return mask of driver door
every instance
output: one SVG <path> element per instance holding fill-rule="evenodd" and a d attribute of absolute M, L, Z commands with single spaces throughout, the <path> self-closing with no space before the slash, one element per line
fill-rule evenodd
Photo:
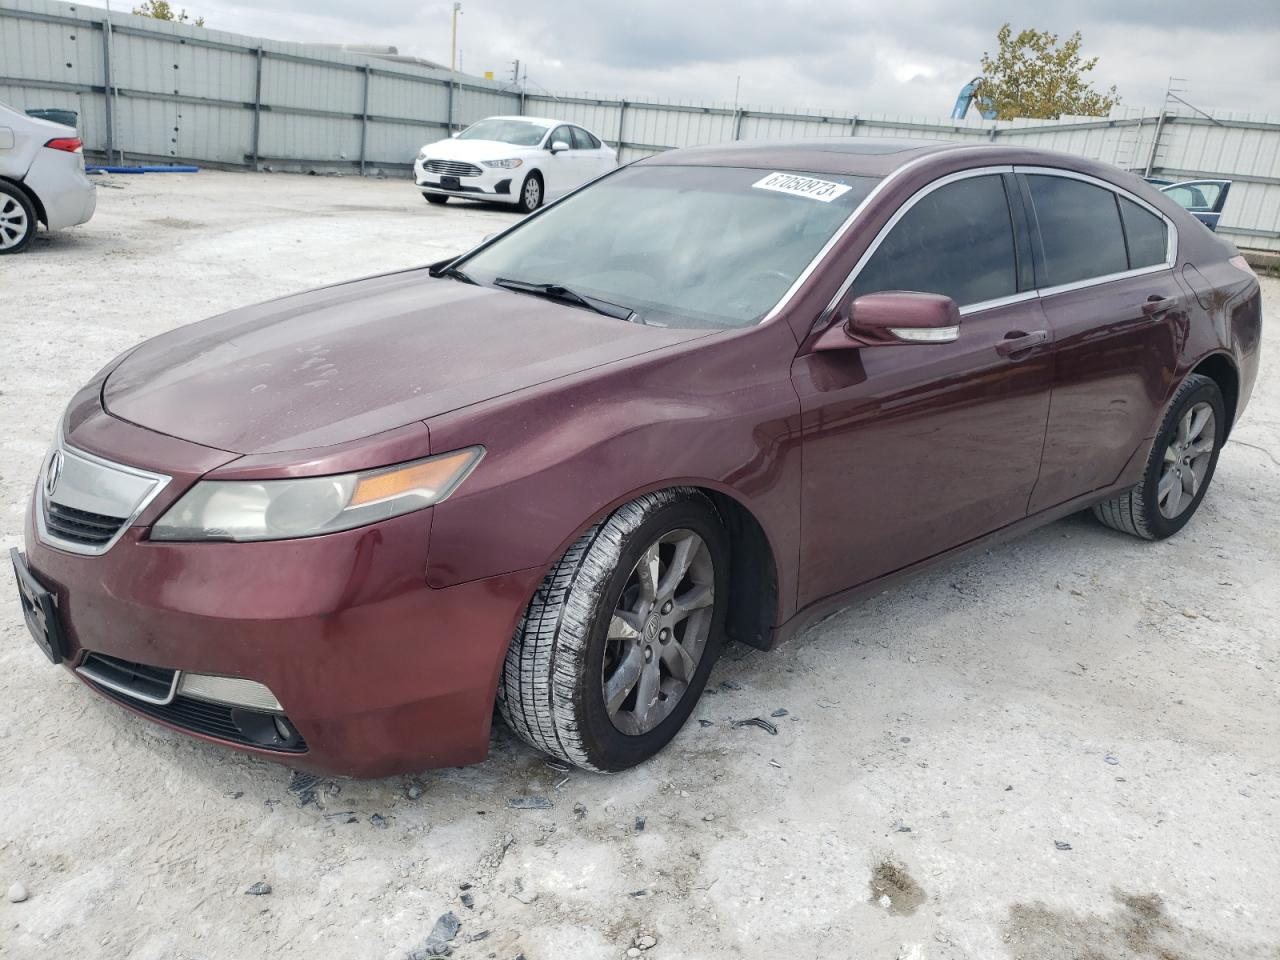
<path fill-rule="evenodd" d="M 547 154 L 543 162 L 543 168 L 546 196 L 548 200 L 555 199 L 565 194 L 578 185 L 574 182 L 575 167 L 572 131 L 568 125 L 559 125 L 551 131 L 544 144 Z M 565 143 L 569 149 L 552 152 L 554 143 Z"/>
<path fill-rule="evenodd" d="M 800 354 L 793 366 L 793 380 L 802 405 L 803 477 L 799 606 L 876 579 L 1024 518 L 1039 470 L 1048 417 L 1052 371 L 1048 326 L 1035 293 L 1026 232 L 1014 229 L 1022 205 L 1011 206 L 1002 170 L 957 173 L 925 188 L 899 210 L 855 271 L 849 298 L 880 291 L 907 290 L 948 295 L 958 303 L 963 318 L 954 342 L 896 343 Z"/>

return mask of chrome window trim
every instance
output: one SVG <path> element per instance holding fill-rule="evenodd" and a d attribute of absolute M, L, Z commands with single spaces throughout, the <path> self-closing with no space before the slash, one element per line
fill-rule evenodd
<path fill-rule="evenodd" d="M 851 287 L 866 264 L 887 237 L 889 233 L 913 206 L 933 191 L 954 182 L 978 176 L 995 175 L 1014 172 L 1014 165 L 1000 164 L 967 169 L 943 176 L 923 186 L 907 199 L 882 227 L 820 315 L 815 325 L 815 330 L 828 319 Z M 1016 298 L 1029 298 L 1035 296 L 1035 291 L 1022 291 L 1009 296 L 980 302 L 960 308 L 962 315 L 1020 301 Z M 894 173 L 907 169 L 908 164 Z M 861 213 L 861 206 L 854 214 Z"/>
<path fill-rule="evenodd" d="M 62 551 L 88 556 L 102 555 L 118 542 L 141 514 L 149 506 L 172 479 L 172 477 L 123 464 L 100 457 L 67 444 L 60 431 L 51 450 L 46 454 L 37 480 L 34 510 L 37 535 L 42 542 Z M 151 489 L 124 520 L 115 534 L 107 541 L 101 544 L 82 544 L 64 540 L 50 533 L 45 520 L 47 506 L 45 488 L 46 476 L 54 450 L 72 455 L 106 469 L 117 471 L 150 481 L 153 485 Z"/>
<path fill-rule="evenodd" d="M 951 183 L 971 177 L 1005 173 L 1018 173 L 1055 176 L 1078 180 L 1100 187 L 1131 201 L 1161 219 L 1167 229 L 1166 260 L 1162 263 L 1048 287 L 1038 287 L 1009 296 L 983 301 L 959 307 L 962 317 L 1030 300 L 1111 282 L 1169 270 L 1176 264 L 1178 253 L 1178 226 L 1165 214 L 1143 198 L 1120 186 L 1090 175 L 1055 167 L 1001 164 L 963 170 L 939 178 L 923 186 L 905 202 L 882 227 L 814 324 L 814 330 L 822 327 L 854 283 L 867 262 L 883 242 L 888 234 L 914 205 L 934 190 Z M 857 217 L 878 191 L 878 186 L 852 215 Z M 897 173 L 908 168 L 908 164 L 886 177 L 882 185 Z"/>
<path fill-rule="evenodd" d="M 1035 165 L 1014 165 L 1014 172 L 1029 175 L 1045 175 L 1077 180 L 1105 189 L 1135 203 L 1158 217 L 1165 223 L 1167 230 L 1166 259 L 1164 263 L 1136 269 L 1142 271 L 1157 269 L 1171 269 L 1178 261 L 1178 234 L 1177 227 L 1173 220 L 1146 200 L 1122 187 L 1100 178 L 1067 169 Z M 1073 287 L 1077 284 L 1099 283 L 1138 274 L 1132 269 L 1116 273 L 1042 289 L 1056 292 L 1059 287 Z"/>

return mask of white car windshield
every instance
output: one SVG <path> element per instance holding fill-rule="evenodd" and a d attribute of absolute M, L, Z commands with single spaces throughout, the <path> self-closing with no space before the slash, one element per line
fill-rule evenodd
<path fill-rule="evenodd" d="M 640 322 L 679 327 L 741 327 L 757 323 L 777 304 L 817 254 L 877 183 L 879 178 L 708 166 L 640 165 L 621 170 L 572 195 L 530 219 L 488 247 L 455 264 L 466 276 L 484 284 L 553 285 L 632 310 Z"/>
<path fill-rule="evenodd" d="M 540 143 L 548 127 L 522 120 L 491 118 L 475 123 L 459 134 L 457 139 L 466 140 L 481 140 L 501 142 L 521 146 L 536 146 Z"/>

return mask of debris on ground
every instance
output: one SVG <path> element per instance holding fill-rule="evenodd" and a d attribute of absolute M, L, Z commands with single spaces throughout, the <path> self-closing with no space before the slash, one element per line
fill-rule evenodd
<path fill-rule="evenodd" d="M 1120 762 L 1118 758 L 1111 754 L 1107 754 L 1104 758 L 1104 762 L 1110 765 L 1116 765 Z"/>
<path fill-rule="evenodd" d="M 700 718 L 698 722 L 704 728 L 708 728 L 714 726 L 714 724 L 711 720 L 705 719 Z"/>
<path fill-rule="evenodd" d="M 743 689 L 741 685 L 737 682 L 732 680 L 723 680 L 719 683 L 719 687 L 723 690 L 728 691 L 739 691 Z"/>
<path fill-rule="evenodd" d="M 460 901 L 463 906 L 468 909 L 474 909 L 474 898 L 472 894 L 464 892 L 460 896 Z"/>
<path fill-rule="evenodd" d="M 746 719 L 732 721 L 731 725 L 734 729 L 746 726 L 755 726 L 766 731 L 771 735 L 777 735 L 778 731 L 777 727 L 769 721 L 759 717 L 754 717 Z"/>
<path fill-rule="evenodd" d="M 450 910 L 438 918 L 432 930 L 421 947 L 409 953 L 406 960 L 427 960 L 427 958 L 448 956 L 451 951 L 450 943 L 454 940 L 461 926 L 461 920 Z"/>
<path fill-rule="evenodd" d="M 647 951 L 657 945 L 657 939 L 650 935 L 639 935 L 634 938 L 633 945 L 641 951 Z"/>
<path fill-rule="evenodd" d="M 577 819 L 580 820 L 586 816 L 587 810 L 586 806 L 583 803 L 579 802 L 574 805 L 573 811 Z"/>
<path fill-rule="evenodd" d="M 25 886 L 20 882 L 14 882 L 9 888 L 7 892 L 7 900 L 11 903 L 21 903 L 28 899 L 29 894 Z"/>
<path fill-rule="evenodd" d="M 317 788 L 322 783 L 322 777 L 300 771 L 293 771 L 288 787 L 290 793 L 294 794 L 298 807 L 305 807 L 317 800 L 318 793 Z"/>
<path fill-rule="evenodd" d="M 551 809 L 553 805 L 552 801 L 547 797 L 543 796 L 520 796 L 508 798 L 507 803 L 508 807 L 514 809 L 537 810 Z"/>
<path fill-rule="evenodd" d="M 244 891 L 245 895 L 254 896 L 264 896 L 272 893 L 272 888 L 271 884 L 265 881 L 258 881 L 253 884 Z"/>
<path fill-rule="evenodd" d="M 1055 840 L 1054 843 L 1056 849 L 1060 851 L 1067 851 L 1072 850 L 1072 845 L 1067 842 Z"/>
<path fill-rule="evenodd" d="M 369 821 L 375 828 L 382 829 L 386 829 L 390 826 L 388 820 L 380 814 L 376 813 L 370 816 Z"/>
<path fill-rule="evenodd" d="M 779 708 L 775 710 L 769 715 L 773 718 L 780 718 L 788 716 L 789 711 L 785 708 Z"/>
<path fill-rule="evenodd" d="M 636 832 L 640 832 L 645 829 L 646 821 L 645 817 L 641 816 L 636 816 L 634 823 L 634 828 Z"/>

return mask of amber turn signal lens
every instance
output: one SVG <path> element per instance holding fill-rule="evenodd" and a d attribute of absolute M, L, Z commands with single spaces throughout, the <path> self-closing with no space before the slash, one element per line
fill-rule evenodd
<path fill-rule="evenodd" d="M 401 468 L 361 477 L 349 501 L 351 507 L 379 502 L 393 498 L 416 493 L 432 499 L 455 483 L 476 458 L 475 450 L 465 450 Z"/>

